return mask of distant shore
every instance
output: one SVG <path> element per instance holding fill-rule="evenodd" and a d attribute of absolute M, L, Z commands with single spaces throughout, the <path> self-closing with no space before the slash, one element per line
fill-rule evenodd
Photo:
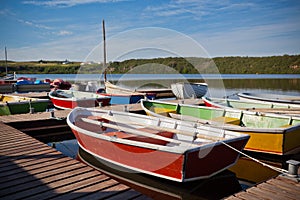
<path fill-rule="evenodd" d="M 172 57 L 164 58 L 142 59 L 132 59 L 119 62 L 117 61 L 109 63 L 107 69 L 110 74 L 124 74 L 138 66 L 147 65 L 155 66 L 157 64 L 167 66 L 174 69 L 177 73 L 186 74 L 208 73 L 233 74 L 300 74 L 300 55 L 284 55 L 282 56 L 256 57 L 241 57 L 237 56 L 233 57 L 197 58 L 196 57 L 190 58 L 184 58 Z M 43 60 L 35 61 L 22 62 L 8 61 L 6 62 L 2 60 L 0 63 L 0 76 L 5 76 L 7 66 L 8 73 L 27 74 L 86 74 L 90 73 L 103 74 L 104 69 L 102 64 L 90 62 L 91 63 L 86 63 L 67 61 L 47 61 Z"/>

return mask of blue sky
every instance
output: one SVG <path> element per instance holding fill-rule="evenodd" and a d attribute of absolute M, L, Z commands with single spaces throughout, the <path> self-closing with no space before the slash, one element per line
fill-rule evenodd
<path fill-rule="evenodd" d="M 6 45 L 9 60 L 68 60 L 77 61 L 92 60 L 91 51 L 97 51 L 102 41 L 101 21 L 105 18 L 108 53 L 108 60 L 125 59 L 124 55 L 131 51 L 131 57 L 159 57 L 159 51 L 144 51 L 140 55 L 132 53 L 137 49 L 146 48 L 163 48 L 161 56 L 167 55 L 184 56 L 202 56 L 188 42 L 198 43 L 208 57 L 227 56 L 265 56 L 289 54 L 300 54 L 300 0 L 274 0 L 270 1 L 260 0 L 247 1 L 227 0 L 156 0 L 68 0 L 1 0 L 0 7 L 0 21 L 1 25 L 0 38 L 0 48 L 1 55 L 0 59 L 4 59 L 4 49 Z M 110 41 L 109 38 L 115 38 L 115 41 Z M 174 54 L 163 54 L 168 51 Z M 170 47 L 167 42 L 173 43 Z M 95 56 L 102 60 L 101 56 Z M 149 29 L 145 27 L 153 27 Z M 164 44 L 164 48 L 160 44 Z"/>

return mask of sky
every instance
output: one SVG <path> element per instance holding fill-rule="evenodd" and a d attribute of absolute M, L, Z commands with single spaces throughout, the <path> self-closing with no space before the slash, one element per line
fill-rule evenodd
<path fill-rule="evenodd" d="M 289 54 L 290 55 L 300 54 L 300 0 L 254 0 L 250 1 L 236 0 L 104 0 L 0 0 L 0 7 L 0 61 L 6 57 L 3 49 L 7 48 L 8 60 L 21 61 L 52 60 L 91 61 L 99 61 L 103 60 L 102 20 L 105 20 L 107 55 L 107 61 L 122 60 L 132 58 L 143 58 L 177 56 L 187 57 L 191 56 L 202 57 L 245 56 L 268 56 Z"/>

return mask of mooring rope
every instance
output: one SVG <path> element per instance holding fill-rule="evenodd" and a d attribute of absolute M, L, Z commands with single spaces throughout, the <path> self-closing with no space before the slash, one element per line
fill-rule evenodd
<path fill-rule="evenodd" d="M 230 148 L 245 156 L 258 163 L 262 165 L 271 169 L 280 173 L 286 174 L 290 174 L 288 172 L 288 170 L 283 169 L 273 166 L 272 166 L 261 161 L 248 155 L 237 149 L 222 141 L 220 141 L 221 143 Z"/>

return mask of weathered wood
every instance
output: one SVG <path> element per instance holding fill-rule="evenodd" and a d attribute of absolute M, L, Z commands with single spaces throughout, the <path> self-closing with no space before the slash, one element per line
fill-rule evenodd
<path fill-rule="evenodd" d="M 294 200 L 299 199 L 300 193 L 300 185 L 298 182 L 279 176 L 276 177 L 271 179 L 265 182 L 259 184 L 255 186 L 251 187 L 246 190 L 233 195 L 233 196 L 227 198 L 228 199 L 232 199 L 232 197 L 235 197 L 239 199 L 279 199 L 277 200 L 285 199 L 289 199 Z"/>
<path fill-rule="evenodd" d="M 295 199 L 300 195 L 291 192 L 291 191 L 281 188 L 282 189 L 278 190 L 279 189 L 270 184 L 260 184 L 256 186 L 258 187 L 257 188 L 271 192 L 275 194 L 280 193 L 279 195 L 284 197 L 283 198 L 283 199 L 287 198 L 291 199 Z"/>
<path fill-rule="evenodd" d="M 130 188 L 112 179 L 100 172 L 84 164 L 63 155 L 54 149 L 19 131 L 0 122 L 1 123 L 0 130 L 0 199 L 21 199 L 19 198 L 34 199 L 55 198 L 60 197 L 63 199 L 82 198 L 95 194 L 105 196 L 112 196 L 121 194 L 126 199 L 141 195 L 139 192 L 134 191 L 135 195 L 123 191 L 130 191 Z"/>

